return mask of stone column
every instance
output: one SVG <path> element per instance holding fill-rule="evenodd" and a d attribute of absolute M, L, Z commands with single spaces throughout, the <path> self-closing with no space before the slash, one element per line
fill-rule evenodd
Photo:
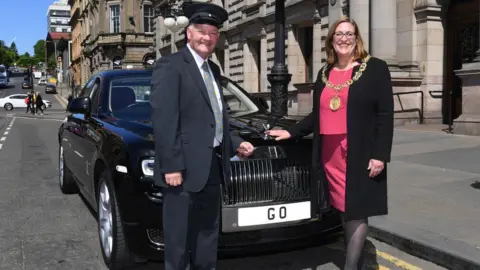
<path fill-rule="evenodd" d="M 305 62 L 301 48 L 297 36 L 297 31 L 299 30 L 291 25 L 288 29 L 287 47 L 286 51 L 287 55 L 287 62 L 290 75 L 292 73 L 291 82 L 289 85 L 289 91 L 295 90 L 294 84 L 301 83 L 305 83 Z"/>
<path fill-rule="evenodd" d="M 322 60 L 322 48 L 324 44 L 323 45 L 324 42 L 322 38 L 322 23 L 321 18 L 317 10 L 314 14 L 313 21 L 313 78 L 312 78 L 314 82 L 317 78 L 317 75 L 319 71 L 323 65 Z"/>
<path fill-rule="evenodd" d="M 416 45 L 416 52 L 412 53 L 417 58 L 420 73 L 423 78 L 420 88 L 423 92 L 424 96 L 424 114 L 426 123 L 441 123 L 442 115 L 442 99 L 438 98 L 434 98 L 430 95 L 430 91 L 442 91 L 444 87 L 444 24 L 442 16 L 442 6 L 435 0 L 414 1 L 414 12 L 416 27 L 415 41 Z"/>
<path fill-rule="evenodd" d="M 369 51 L 369 37 L 370 33 L 369 25 L 370 9 L 369 0 L 349 0 L 350 7 L 349 8 L 350 18 L 354 20 L 357 24 L 360 30 L 360 33 L 362 37 L 364 44 L 366 50 Z M 390 1 L 388 0 L 382 0 L 385 1 Z"/>
<path fill-rule="evenodd" d="M 328 2 L 328 17 L 329 25 L 333 24 L 336 21 L 340 19 L 344 15 L 349 15 L 344 13 L 344 11 L 346 10 L 342 9 L 342 2 L 345 2 L 341 0 L 330 1 L 330 0 Z"/>
<path fill-rule="evenodd" d="M 268 72 L 268 59 L 267 55 L 268 51 L 268 43 L 266 29 L 262 28 L 260 36 L 260 71 L 260 87 L 259 91 L 268 92 L 268 88 L 269 84 L 267 76 L 266 76 Z"/>
<path fill-rule="evenodd" d="M 396 57 L 397 51 L 397 7 L 396 0 L 371 0 L 371 40 L 372 44 L 369 44 L 371 54 L 376 57 L 385 60 L 391 69 L 398 68 Z"/>
<path fill-rule="evenodd" d="M 225 36 L 224 49 L 224 74 L 226 77 L 230 77 L 230 49 L 228 40 Z"/>
<path fill-rule="evenodd" d="M 452 122 L 454 127 L 453 132 L 457 134 L 480 135 L 480 58 L 480 49 L 476 53 L 477 56 L 472 63 L 464 63 L 461 70 L 456 70 L 455 73 L 462 81 L 462 114 Z M 478 22 L 480 23 L 480 17 Z M 479 26 L 479 32 L 480 30 L 480 25 Z"/>

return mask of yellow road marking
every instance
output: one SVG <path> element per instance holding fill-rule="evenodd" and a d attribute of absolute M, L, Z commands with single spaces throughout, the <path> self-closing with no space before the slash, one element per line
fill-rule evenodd
<path fill-rule="evenodd" d="M 408 270 L 422 270 L 422 268 L 417 267 L 393 256 L 384 252 L 380 251 L 377 248 L 376 251 L 376 255 L 377 255 L 390 262 L 403 269 Z"/>
<path fill-rule="evenodd" d="M 66 108 L 67 104 L 63 99 L 58 96 L 58 94 L 56 94 L 55 97 L 59 102 L 63 108 Z"/>
<path fill-rule="evenodd" d="M 416 266 L 402 260 L 387 253 L 381 251 L 377 249 L 370 249 L 366 251 L 370 254 L 378 256 L 390 262 L 396 266 L 403 269 L 408 270 L 421 270 L 423 269 Z M 345 251 L 344 250 L 343 246 L 339 246 L 338 244 L 334 244 L 330 245 L 327 245 L 328 248 Z M 389 270 L 389 268 L 384 266 L 378 265 L 378 270 Z"/>

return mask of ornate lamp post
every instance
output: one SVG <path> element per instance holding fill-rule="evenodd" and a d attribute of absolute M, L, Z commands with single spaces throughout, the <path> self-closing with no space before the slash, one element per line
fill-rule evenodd
<path fill-rule="evenodd" d="M 180 3 L 175 1 L 166 1 L 157 7 L 162 15 L 164 19 L 164 27 L 171 31 L 172 35 L 171 42 L 171 53 L 175 53 L 175 36 L 178 31 L 188 26 L 189 19 L 183 15 L 182 7 Z"/>
<path fill-rule="evenodd" d="M 275 40 L 274 63 L 270 74 L 266 75 L 271 85 L 271 113 L 277 117 L 281 117 L 287 114 L 288 110 L 287 106 L 288 96 L 288 84 L 290 83 L 292 75 L 288 73 L 288 68 L 285 64 L 285 0 L 276 0 L 275 5 Z"/>

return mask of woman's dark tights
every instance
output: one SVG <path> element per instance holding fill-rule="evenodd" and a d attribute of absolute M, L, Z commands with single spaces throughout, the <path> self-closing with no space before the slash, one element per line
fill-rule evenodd
<path fill-rule="evenodd" d="M 355 220 L 349 220 L 342 216 L 342 223 L 344 230 L 344 236 L 346 255 L 345 265 L 344 270 L 359 270 L 363 269 L 364 259 L 364 246 L 366 239 L 368 231 L 368 220 L 367 218 Z"/>

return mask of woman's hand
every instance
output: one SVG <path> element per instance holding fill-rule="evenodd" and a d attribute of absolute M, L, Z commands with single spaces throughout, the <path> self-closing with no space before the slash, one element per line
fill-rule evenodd
<path fill-rule="evenodd" d="M 368 169 L 366 170 L 370 170 L 369 176 L 373 178 L 380 174 L 383 171 L 384 167 L 384 162 L 382 161 L 377 160 L 373 159 L 370 159 Z"/>
<path fill-rule="evenodd" d="M 288 131 L 284 130 L 269 130 L 265 131 L 265 134 L 269 135 L 267 136 L 275 137 L 275 140 L 278 141 L 282 140 L 289 139 L 291 138 L 291 134 Z"/>

